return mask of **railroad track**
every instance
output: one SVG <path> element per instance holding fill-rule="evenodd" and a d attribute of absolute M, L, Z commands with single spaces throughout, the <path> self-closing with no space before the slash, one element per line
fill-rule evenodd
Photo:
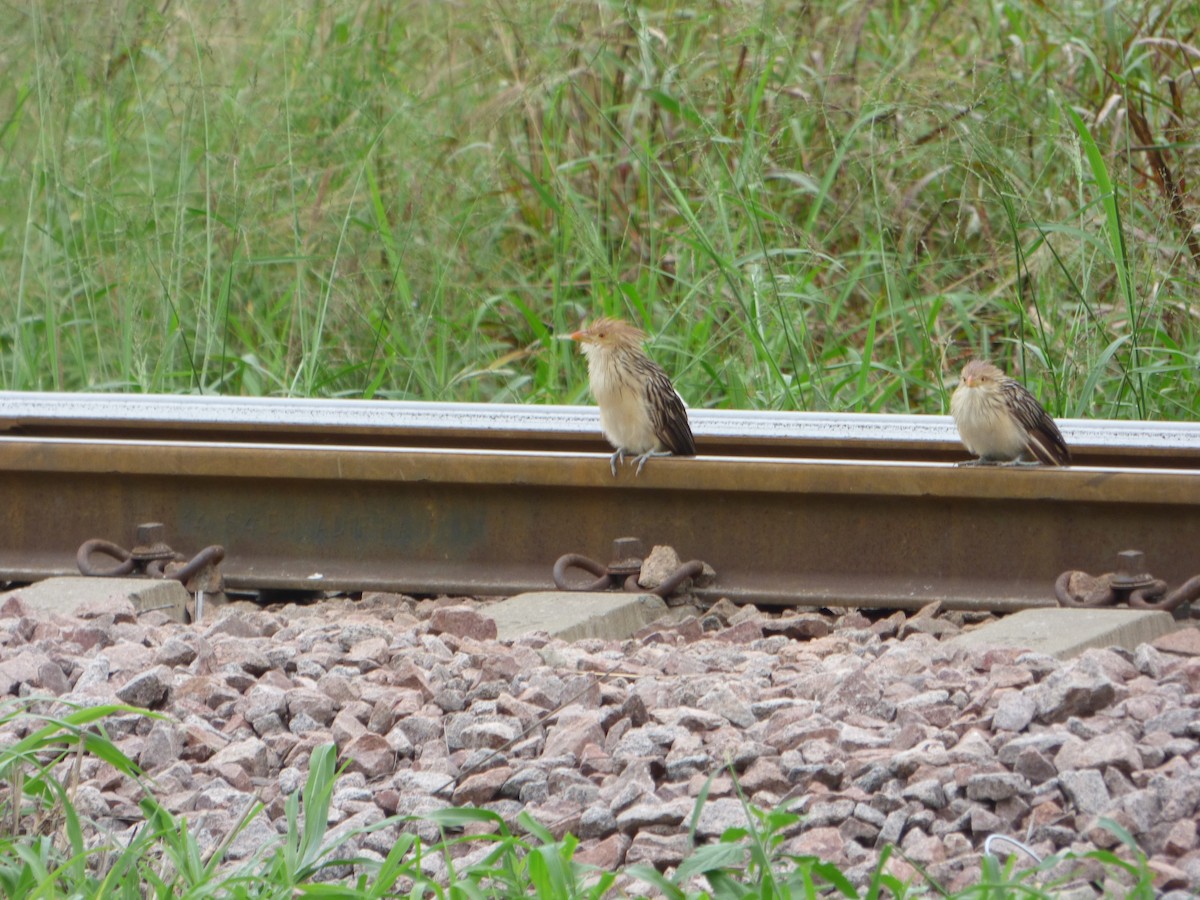
<path fill-rule="evenodd" d="M 138 523 L 163 522 L 170 545 L 186 554 L 217 543 L 227 550 L 221 571 L 231 590 L 364 590 L 501 595 L 550 587 L 554 561 L 570 552 L 607 562 L 614 539 L 632 535 L 713 565 L 718 580 L 700 594 L 762 604 L 917 608 L 938 599 L 950 607 L 1003 611 L 1054 604 L 1054 582 L 1063 571 L 1111 572 L 1121 550 L 1141 550 L 1152 573 L 1174 587 L 1200 572 L 1200 424 L 1061 421 L 1076 464 L 1068 469 L 955 467 L 966 456 L 948 417 L 692 411 L 698 458 L 652 460 L 638 479 L 629 466 L 613 479 L 595 408 L 18 393 L 0 393 L 0 482 L 3 492 L 0 580 L 17 583 L 77 572 L 76 550 L 95 537 L 130 546 Z"/>

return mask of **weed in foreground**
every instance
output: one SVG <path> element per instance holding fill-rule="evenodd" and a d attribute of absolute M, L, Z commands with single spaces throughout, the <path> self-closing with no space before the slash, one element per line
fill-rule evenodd
<path fill-rule="evenodd" d="M 1101 888 L 1129 898 L 1154 898 L 1151 872 L 1131 836 L 1113 822 L 1103 823 L 1125 846 L 1127 859 L 1107 850 L 1081 854 L 1061 853 L 1019 871 L 1015 855 L 1004 861 L 985 853 L 977 885 L 952 894 L 911 864 L 903 879 L 889 865 L 899 851 L 885 846 L 860 889 L 836 866 L 809 855 L 789 854 L 786 841 L 797 832 L 803 818 L 785 807 L 760 811 L 741 797 L 747 824 L 726 830 L 715 843 L 696 846 L 672 873 L 637 864 L 618 872 L 602 871 L 575 859 L 579 841 L 569 833 L 560 838 L 524 813 L 513 830 L 496 812 L 476 808 L 450 809 L 348 829 L 329 829 L 330 807 L 340 769 L 333 744 L 314 749 L 304 787 L 285 801 L 286 832 L 263 842 L 245 858 L 234 861 L 228 851 L 263 808 L 253 804 L 216 846 L 203 845 L 185 817 L 170 812 L 155 799 L 136 766 L 102 732 L 106 717 L 147 714 L 121 705 L 70 709 L 53 700 L 9 702 L 0 709 L 0 730 L 25 734 L 0 752 L 0 893 L 10 898 L 123 897 L 245 897 L 418 898 L 531 896 L 593 900 L 609 896 L 641 896 L 639 884 L 671 899 L 841 897 L 859 900 L 936 896 L 992 900 L 1054 897 L 1056 888 L 1077 877 L 1073 865 L 1088 862 L 1105 873 Z M 142 821 L 118 835 L 103 830 L 77 812 L 71 796 L 82 758 L 98 758 L 143 787 Z M 423 842 L 416 834 L 402 832 L 383 858 L 352 850 L 354 839 L 394 824 L 436 824 L 441 839 Z M 697 799 L 690 826 L 692 840 L 707 799 L 707 786 Z"/>

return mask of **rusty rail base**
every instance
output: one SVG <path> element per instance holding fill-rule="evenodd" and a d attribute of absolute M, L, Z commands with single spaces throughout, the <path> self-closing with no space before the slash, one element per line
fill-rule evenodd
<path fill-rule="evenodd" d="M 948 463 L 710 456 L 654 459 L 636 479 L 628 466 L 614 480 L 604 452 L 483 450 L 204 441 L 0 436 L 0 486 L 4 499 L 0 579 L 20 582 L 76 572 L 75 551 L 87 539 L 129 540 L 138 522 L 165 522 L 171 546 L 187 554 L 214 543 L 225 547 L 224 576 L 231 589 L 356 590 L 495 595 L 548 588 L 555 559 L 571 551 L 605 560 L 613 539 L 630 534 L 712 564 L 719 578 L 703 595 L 766 604 L 916 608 L 936 599 L 953 608 L 1009 610 L 1054 603 L 1054 581 L 1065 570 L 1105 571 L 1120 550 L 1140 548 L 1157 576 L 1175 584 L 1200 572 L 1200 471 L 1081 466 L 1064 469 L 960 468 Z"/>

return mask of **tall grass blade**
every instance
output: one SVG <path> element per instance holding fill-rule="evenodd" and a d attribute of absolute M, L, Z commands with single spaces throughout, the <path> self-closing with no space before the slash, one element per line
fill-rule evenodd
<path fill-rule="evenodd" d="M 1100 200 L 1105 213 L 1106 227 L 1111 259 L 1117 276 L 1121 297 L 1125 300 L 1129 331 L 1131 363 L 1127 370 L 1130 375 L 1138 417 L 1146 418 L 1146 409 L 1139 356 L 1140 334 L 1140 317 L 1133 288 L 1126 241 L 1116 189 L 1110 178 L 1102 155 L 1090 131 L 1080 116 L 1071 107 L 1065 107 L 1083 146 L 1100 194 Z"/>

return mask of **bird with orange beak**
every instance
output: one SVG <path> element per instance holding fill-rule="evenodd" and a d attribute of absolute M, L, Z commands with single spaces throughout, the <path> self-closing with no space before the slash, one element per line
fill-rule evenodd
<path fill-rule="evenodd" d="M 966 448 L 979 458 L 959 465 L 1020 464 L 1030 458 L 1046 465 L 1067 465 L 1070 461 L 1070 453 L 1056 424 L 1035 397 L 1022 384 L 1007 376 L 996 366 L 981 360 L 973 360 L 964 367 L 959 384 L 951 398 L 951 414 Z"/>
<path fill-rule="evenodd" d="M 600 410 L 601 427 L 606 438 L 616 449 L 609 462 L 614 477 L 626 454 L 632 455 L 638 464 L 634 474 L 639 476 L 649 457 L 670 455 L 695 456 L 695 445 L 685 405 L 665 371 L 647 356 L 642 347 L 646 334 L 622 320 L 601 317 L 587 327 L 571 334 L 570 339 L 579 343 L 587 360 L 590 386 Z"/>

